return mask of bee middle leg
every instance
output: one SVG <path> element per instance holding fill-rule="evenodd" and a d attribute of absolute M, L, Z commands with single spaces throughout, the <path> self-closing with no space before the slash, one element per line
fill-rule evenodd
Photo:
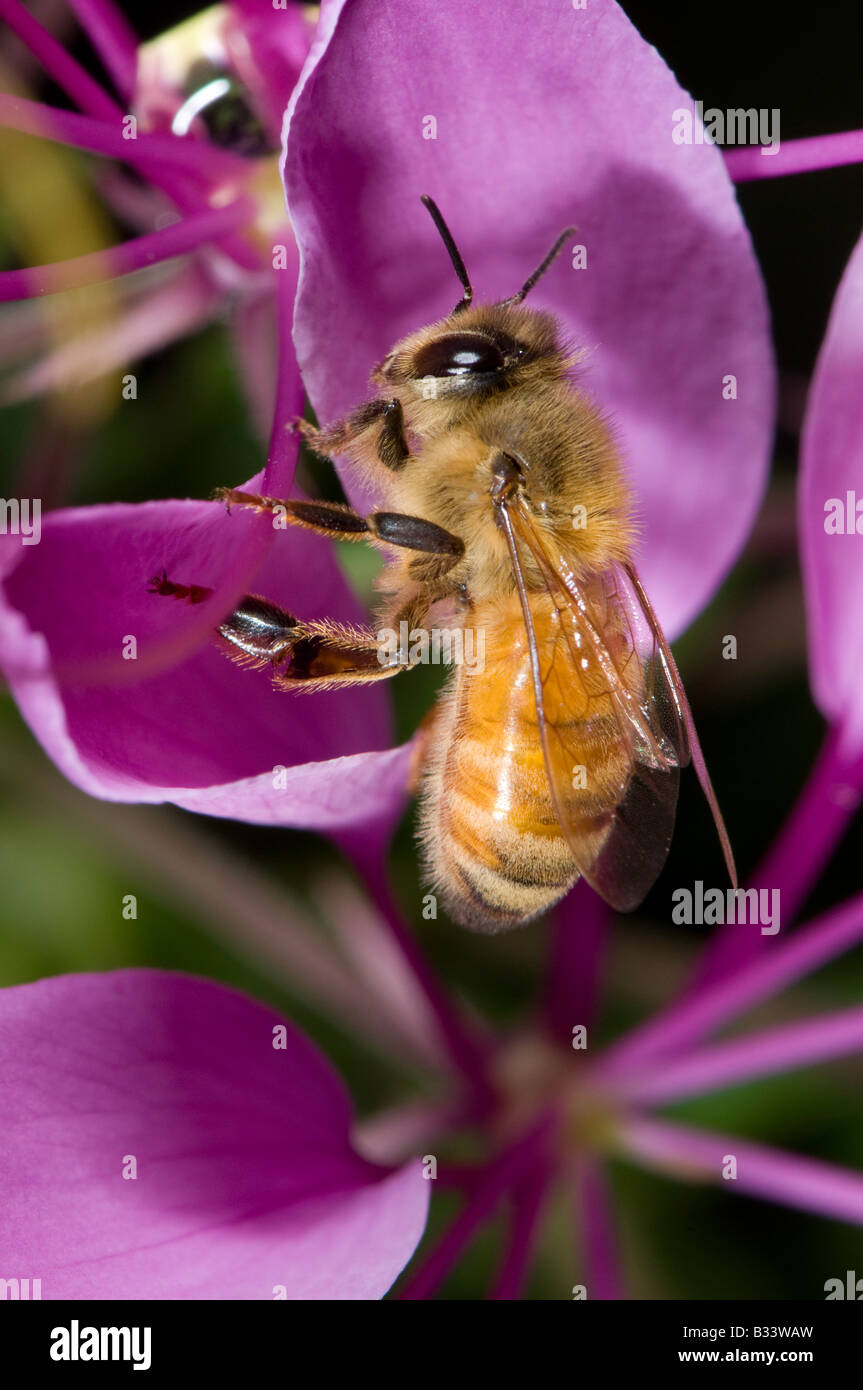
<path fill-rule="evenodd" d="M 261 512 L 269 512 L 289 525 L 295 525 L 335 539 L 356 541 L 364 539 L 383 546 L 414 550 L 426 557 L 438 557 L 433 567 L 436 575 L 453 566 L 464 554 L 464 543 L 461 538 L 432 522 L 420 517 L 394 512 L 375 512 L 364 518 L 346 504 L 295 499 L 281 499 L 248 493 L 238 489 L 220 488 L 212 495 L 230 506 L 241 506 Z"/>
<path fill-rule="evenodd" d="M 332 502 L 283 499 L 248 493 L 239 489 L 219 488 L 213 492 L 214 499 L 224 501 L 229 509 L 238 506 L 273 515 L 274 522 L 281 521 L 288 525 L 297 526 L 334 539 L 355 541 L 369 539 L 369 528 L 366 520 L 346 504 Z"/>

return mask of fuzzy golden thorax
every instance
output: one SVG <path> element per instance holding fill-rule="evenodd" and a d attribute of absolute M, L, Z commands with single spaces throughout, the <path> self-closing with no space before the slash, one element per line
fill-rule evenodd
<path fill-rule="evenodd" d="M 347 451 L 384 507 L 434 522 L 464 540 L 465 556 L 451 575 L 477 602 L 513 588 L 512 567 L 491 494 L 495 461 L 502 453 L 516 460 L 521 473 L 521 493 L 539 528 L 550 530 L 576 574 L 600 570 L 630 555 L 633 539 L 629 495 L 609 424 L 573 382 L 571 373 L 578 356 L 562 341 L 559 325 L 551 315 L 516 305 L 477 305 L 401 339 L 371 377 L 381 396 L 401 402 L 411 455 L 397 472 L 382 468 L 371 436 L 360 435 Z M 486 351 L 504 364 L 494 372 L 432 375 L 460 342 L 481 358 Z M 540 577 L 530 556 L 522 559 L 529 587 L 541 587 Z"/>

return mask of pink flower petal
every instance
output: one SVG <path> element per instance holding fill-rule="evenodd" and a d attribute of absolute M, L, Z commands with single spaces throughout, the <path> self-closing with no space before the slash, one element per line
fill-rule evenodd
<path fill-rule="evenodd" d="M 863 745 L 863 490 L 863 270 L 863 238 L 855 248 L 837 292 L 812 383 L 802 439 L 802 468 L 799 495 L 799 519 L 808 614 L 810 673 L 815 700 L 827 719 L 845 723 L 846 744 L 858 751 Z M 845 534 L 829 534 L 826 528 L 832 522 L 833 500 Z M 859 534 L 847 525 L 849 514 Z"/>
<path fill-rule="evenodd" d="M 403 804 L 409 750 L 389 750 L 390 730 L 386 692 L 379 688 L 305 696 L 273 691 L 266 671 L 246 671 L 226 660 L 212 643 L 213 628 L 242 592 L 259 592 L 302 616 L 361 621 L 364 616 L 342 577 L 328 541 L 300 530 L 274 531 L 268 519 L 213 503 L 173 501 L 97 507 L 53 513 L 44 518 L 41 542 L 31 547 L 8 535 L 0 546 L 0 576 L 6 573 L 0 601 L 0 664 L 32 732 L 68 778 L 91 794 L 117 801 L 171 802 L 207 813 L 266 823 L 335 830 L 358 825 L 391 826 Z M 213 597 L 195 606 L 147 593 L 147 580 L 164 569 L 178 582 L 215 588 Z M 137 660 L 122 659 L 127 637 L 137 639 Z"/>
<path fill-rule="evenodd" d="M 289 1024 L 283 1049 L 274 1046 L 279 1016 L 228 989 L 187 977 L 149 970 L 54 978 L 0 994 L 0 1090 L 5 1125 L 0 1170 L 4 1201 L 0 1261 L 4 1269 L 29 1271 L 42 1280 L 42 1298 L 374 1299 L 382 1297 L 409 1258 L 422 1234 L 430 1189 L 415 1161 L 395 1173 L 371 1166 L 350 1147 L 351 1106 L 341 1081 L 323 1057 Z"/>
<path fill-rule="evenodd" d="M 751 524 L 765 483 L 774 409 L 774 377 L 763 285 L 721 155 L 710 145 L 679 145 L 673 141 L 674 112 L 690 104 L 668 69 L 611 0 L 595 0 L 584 10 L 513 0 L 494 23 L 483 6 L 404 0 L 397 11 L 372 0 L 325 8 L 317 61 L 310 60 L 287 120 L 284 171 L 289 207 L 304 262 L 294 330 L 298 356 L 314 406 L 323 418 L 335 418 L 368 395 L 367 376 L 398 336 L 450 311 L 460 292 L 443 247 L 418 198 L 430 193 L 448 218 L 481 298 L 513 294 L 567 223 L 578 225 L 573 243 L 587 246 L 587 269 L 575 270 L 567 249 L 529 301 L 557 312 L 573 341 L 588 350 L 581 379 L 615 421 L 637 493 L 644 534 L 641 573 L 666 628 L 674 634 L 702 607 L 734 560 Z M 723 379 L 736 376 L 737 399 L 723 399 Z"/>

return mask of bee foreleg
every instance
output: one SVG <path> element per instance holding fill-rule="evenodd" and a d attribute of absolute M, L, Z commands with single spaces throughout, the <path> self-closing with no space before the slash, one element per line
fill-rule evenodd
<path fill-rule="evenodd" d="M 424 585 L 435 584 L 445 576 L 462 557 L 461 555 L 435 555 L 423 554 L 410 561 L 408 567 L 411 578 L 417 582 Z M 459 586 L 453 586 L 450 582 L 449 588 L 455 592 L 459 592 Z"/>
<path fill-rule="evenodd" d="M 402 467 L 410 452 L 405 433 L 403 411 L 400 400 L 377 398 L 364 404 L 342 421 L 324 429 L 317 429 L 305 421 L 298 421 L 296 427 L 312 450 L 330 459 L 345 451 L 357 438 L 375 425 L 380 425 L 377 443 L 378 458 L 387 468 L 396 471 Z"/>
<path fill-rule="evenodd" d="M 382 403 L 384 408 L 381 413 L 382 423 L 377 445 L 378 456 L 381 462 L 392 471 L 396 471 L 402 467 L 409 456 L 409 447 L 405 435 L 403 411 L 401 403 L 397 398 Z"/>

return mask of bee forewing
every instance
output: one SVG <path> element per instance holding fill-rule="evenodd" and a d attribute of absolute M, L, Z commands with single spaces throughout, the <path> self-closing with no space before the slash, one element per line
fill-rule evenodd
<path fill-rule="evenodd" d="M 665 680 L 674 700 L 677 721 L 680 725 L 685 756 L 681 758 L 681 766 L 691 761 L 710 809 L 720 842 L 728 874 L 734 889 L 738 884 L 736 867 L 730 841 L 706 765 L 694 721 L 683 684 L 672 653 L 634 566 L 628 565 L 626 572 L 635 601 L 653 633 L 658 658 L 665 674 Z"/>
<path fill-rule="evenodd" d="M 581 875 L 616 910 L 629 911 L 641 902 L 664 865 L 672 837 L 681 764 L 690 760 L 687 710 L 673 661 L 637 578 L 620 567 L 578 581 L 548 534 L 539 532 L 526 509 L 516 504 L 506 506 L 510 550 L 533 654 L 534 690 L 546 772 L 557 819 Z M 549 649 L 539 651 L 518 547 L 530 552 L 557 611 L 557 638 Z"/>

